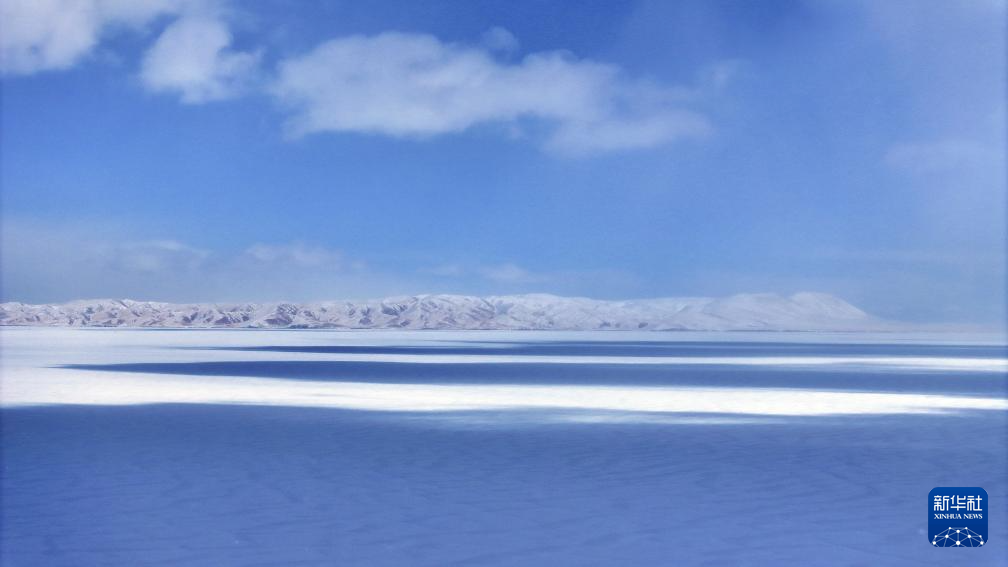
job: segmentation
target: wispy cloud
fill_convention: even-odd
[[[4,261],[0,275],[0,301],[51,302],[91,298],[123,298],[171,301],[301,301],[378,297],[397,294],[453,292],[479,294],[546,292],[570,295],[621,294],[641,283],[631,274],[609,270],[570,270],[540,271],[512,262],[490,263],[446,263],[424,268],[412,268],[317,243],[294,241],[259,242],[235,248],[204,246],[169,235],[153,235],[149,229],[106,222],[62,222],[26,217],[6,217],[0,227],[0,257]]]
[[[243,256],[260,263],[281,265],[285,264],[299,267],[312,268],[320,268],[324,267],[337,268],[342,265],[342,253],[319,246],[312,246],[298,242],[287,244],[255,244],[244,251]]]
[[[245,300],[306,300],[378,295],[399,291],[385,276],[370,271],[358,259],[348,258],[340,250],[300,242],[256,244],[237,250],[210,250],[173,238],[152,239],[138,236],[142,231],[120,226],[56,223],[26,219],[4,218],[0,243],[0,255],[3,259],[2,282],[3,300],[32,301],[50,301],[102,297],[182,301]]]
[[[155,240],[147,241],[104,243],[96,245],[91,252],[100,258],[100,263],[124,271],[142,273],[157,273],[187,271],[200,269],[210,255],[209,251],[193,247],[175,240]]]
[[[509,283],[534,283],[547,281],[550,278],[544,274],[534,273],[513,263],[506,263],[504,264],[494,265],[481,268],[479,272],[481,276],[494,282]]]
[[[483,33],[481,38],[483,46],[492,51],[508,53],[516,51],[520,45],[518,39],[508,30],[502,27],[494,26]]]
[[[424,267],[418,270],[422,274],[426,274],[441,277],[458,277],[463,276],[466,272],[462,266],[458,264],[441,264],[436,266]]]
[[[849,263],[854,262],[884,265],[904,269],[909,267],[930,266],[974,270],[980,267],[986,267],[997,270],[997,266],[1005,264],[1005,258],[1000,254],[986,250],[970,250],[940,251],[924,249],[899,249],[877,248],[870,250],[852,250],[834,247],[812,250],[803,260],[823,260]]]
[[[553,276],[549,274],[534,272],[511,262],[482,265],[464,265],[457,263],[441,264],[429,267],[422,267],[417,271],[421,274],[435,276],[439,278],[462,279],[477,279],[505,285],[516,284],[542,283],[552,280]]]
[[[956,171],[979,168],[984,169],[997,168],[999,172],[1003,170],[1005,159],[1004,148],[999,148],[994,145],[981,143],[973,140],[957,138],[948,138],[934,141],[898,144],[890,148],[886,155],[886,162],[890,165],[907,171],[926,174],[935,172]]]
[[[544,144],[552,150],[569,153],[652,147],[683,138],[703,136],[712,129],[704,116],[686,107],[687,90],[632,79],[616,66],[576,58],[564,52],[533,53],[515,64],[499,61],[483,48],[446,43],[426,34],[386,33],[373,36],[350,36],[325,42],[308,53],[282,61],[272,92],[292,114],[288,126],[294,136],[320,132],[360,132],[402,137],[423,137],[460,132],[484,123],[513,123],[525,119],[540,120],[552,128]]]
[[[610,297],[632,297],[641,292],[643,282],[639,276],[628,271],[608,268],[604,269],[589,268],[544,270],[531,268],[512,261],[494,263],[464,263],[454,262],[419,268],[416,273],[420,276],[434,276],[433,289],[450,289],[477,294],[530,293],[554,293],[562,295],[604,295]]]

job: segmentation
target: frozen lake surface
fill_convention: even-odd
[[[980,337],[767,333],[706,334],[670,333],[417,332],[89,330],[3,328],[2,338],[2,526],[0,550],[3,565],[378,565],[935,564],[1006,565],[1008,536],[1008,363],[1003,340]],[[932,549],[926,535],[928,493],[934,486],[982,486],[991,498],[989,546],[966,550]]]

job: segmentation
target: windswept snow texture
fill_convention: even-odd
[[[1000,338],[854,333],[653,333],[469,331],[458,332],[172,329],[0,328],[0,452],[0,565],[364,565],[368,566],[753,565],[1005,565],[1004,545],[1008,542],[1008,353]],[[928,494],[936,486],[982,486],[990,497],[989,543],[977,550],[936,549],[927,535]]]
[[[58,305],[31,305],[13,302],[0,304],[0,325],[132,327],[201,327],[400,329],[481,330],[809,330],[881,330],[890,326],[840,299],[822,293],[798,293],[786,298],[772,294],[750,294],[719,298],[674,298],[620,301],[607,301],[536,294],[532,295],[480,297],[452,295],[420,295],[371,300],[310,303],[182,304],[112,300],[79,301]]]

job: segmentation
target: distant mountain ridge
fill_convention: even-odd
[[[744,294],[721,298],[671,298],[613,301],[539,294],[504,296],[420,295],[356,301],[332,301],[308,303],[285,303],[183,304],[121,300],[83,300],[60,304],[30,305],[16,302],[0,303],[0,326],[98,327],[285,328],[498,330],[771,330],[783,331],[828,330],[867,330],[884,328],[886,324],[845,301],[828,294],[805,292],[786,297],[774,294]]]

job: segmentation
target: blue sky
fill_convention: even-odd
[[[880,316],[909,320],[998,324],[1005,315],[1005,2],[989,0],[958,2],[705,1],[689,2],[261,2],[122,0],[2,0],[2,287],[4,300],[46,302],[103,296],[176,301],[310,300],[437,292],[487,294],[541,292],[607,298],[709,295],[810,290],[834,293]]]

